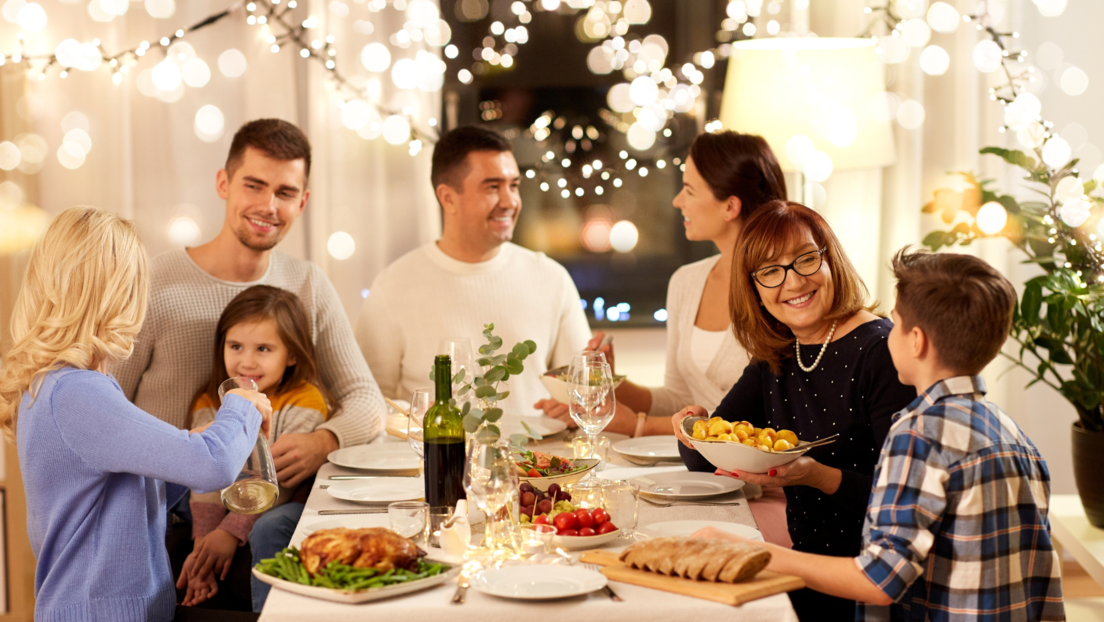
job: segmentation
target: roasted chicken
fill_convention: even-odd
[[[365,528],[357,529],[336,528],[316,531],[303,541],[300,548],[300,559],[309,574],[316,575],[330,563],[335,562],[359,568],[375,568],[383,572],[394,569],[415,570],[419,559],[427,554],[410,541],[387,529],[381,528]]]

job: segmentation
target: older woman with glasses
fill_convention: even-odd
[[[801,458],[763,474],[717,471],[753,484],[785,487],[788,526],[794,550],[852,557],[859,553],[863,520],[872,484],[872,474],[893,415],[916,397],[915,390],[900,383],[887,348],[891,322],[872,313],[866,288],[825,220],[813,210],[794,202],[774,201],[761,207],[746,223],[734,257],[730,295],[733,330],[737,340],[747,351],[752,361],[712,415],[731,421],[748,421],[756,427],[793,430],[801,440],[813,440],[838,434],[836,443],[811,450]],[[853,620],[855,603],[803,589],[790,595],[801,620]],[[672,417],[675,431],[684,445],[679,449],[691,470],[712,471],[716,468],[690,447],[681,427],[684,417],[710,415],[702,406],[690,406]]]

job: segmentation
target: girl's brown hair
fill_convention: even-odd
[[[745,221],[752,216],[759,207],[773,200],[785,200],[787,196],[784,176],[776,158],[768,143],[760,136],[729,131],[702,134],[696,137],[689,148],[689,157],[717,200],[724,201],[733,196],[741,200],[741,218]]]
[[[798,203],[787,201],[772,201],[760,207],[745,224],[733,258],[730,304],[733,331],[737,340],[748,352],[752,360],[765,361],[775,375],[781,374],[781,361],[793,355],[794,335],[788,327],[769,313],[763,305],[751,273],[766,264],[774,262],[808,231],[819,248],[826,248],[823,258],[831,272],[835,295],[824,321],[843,320],[864,309],[872,310],[874,305],[868,302],[868,290],[825,219],[812,209]]]
[[[211,376],[207,384],[196,393],[195,400],[205,395],[215,404],[219,404],[218,386],[228,378],[224,355],[226,336],[230,328],[241,323],[251,323],[271,319],[275,320],[279,337],[296,363],[287,367],[282,378],[275,391],[279,394],[305,383],[313,384],[322,395],[328,410],[332,411],[336,401],[321,381],[318,370],[313,342],[310,334],[308,317],[298,297],[289,291],[266,285],[255,285],[241,292],[226,306],[217,324]]]

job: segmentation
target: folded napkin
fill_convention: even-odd
[[[439,537],[440,547],[447,555],[461,558],[468,549],[471,539],[471,529],[468,519],[468,512],[466,500],[462,499],[457,502],[452,518],[443,525]]]

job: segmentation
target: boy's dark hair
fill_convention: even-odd
[[[436,144],[432,155],[431,180],[434,189],[444,183],[455,189],[460,190],[467,171],[466,159],[469,153],[477,151],[512,152],[512,145],[508,140],[496,132],[475,126],[462,126],[445,133]]]
[[[1010,333],[1017,296],[1012,284],[988,263],[975,257],[959,254],[933,254],[925,251],[913,252],[906,246],[894,256],[892,266],[897,282],[897,297],[895,309],[906,331],[918,325],[931,341],[941,364],[957,374],[976,375],[996,357]]]
[[[305,164],[305,178],[309,178],[311,163],[311,146],[305,134],[296,125],[280,119],[258,119],[245,124],[234,135],[224,168],[228,176],[232,178],[244,155],[246,148],[254,148],[271,158],[287,161],[302,159]]]

